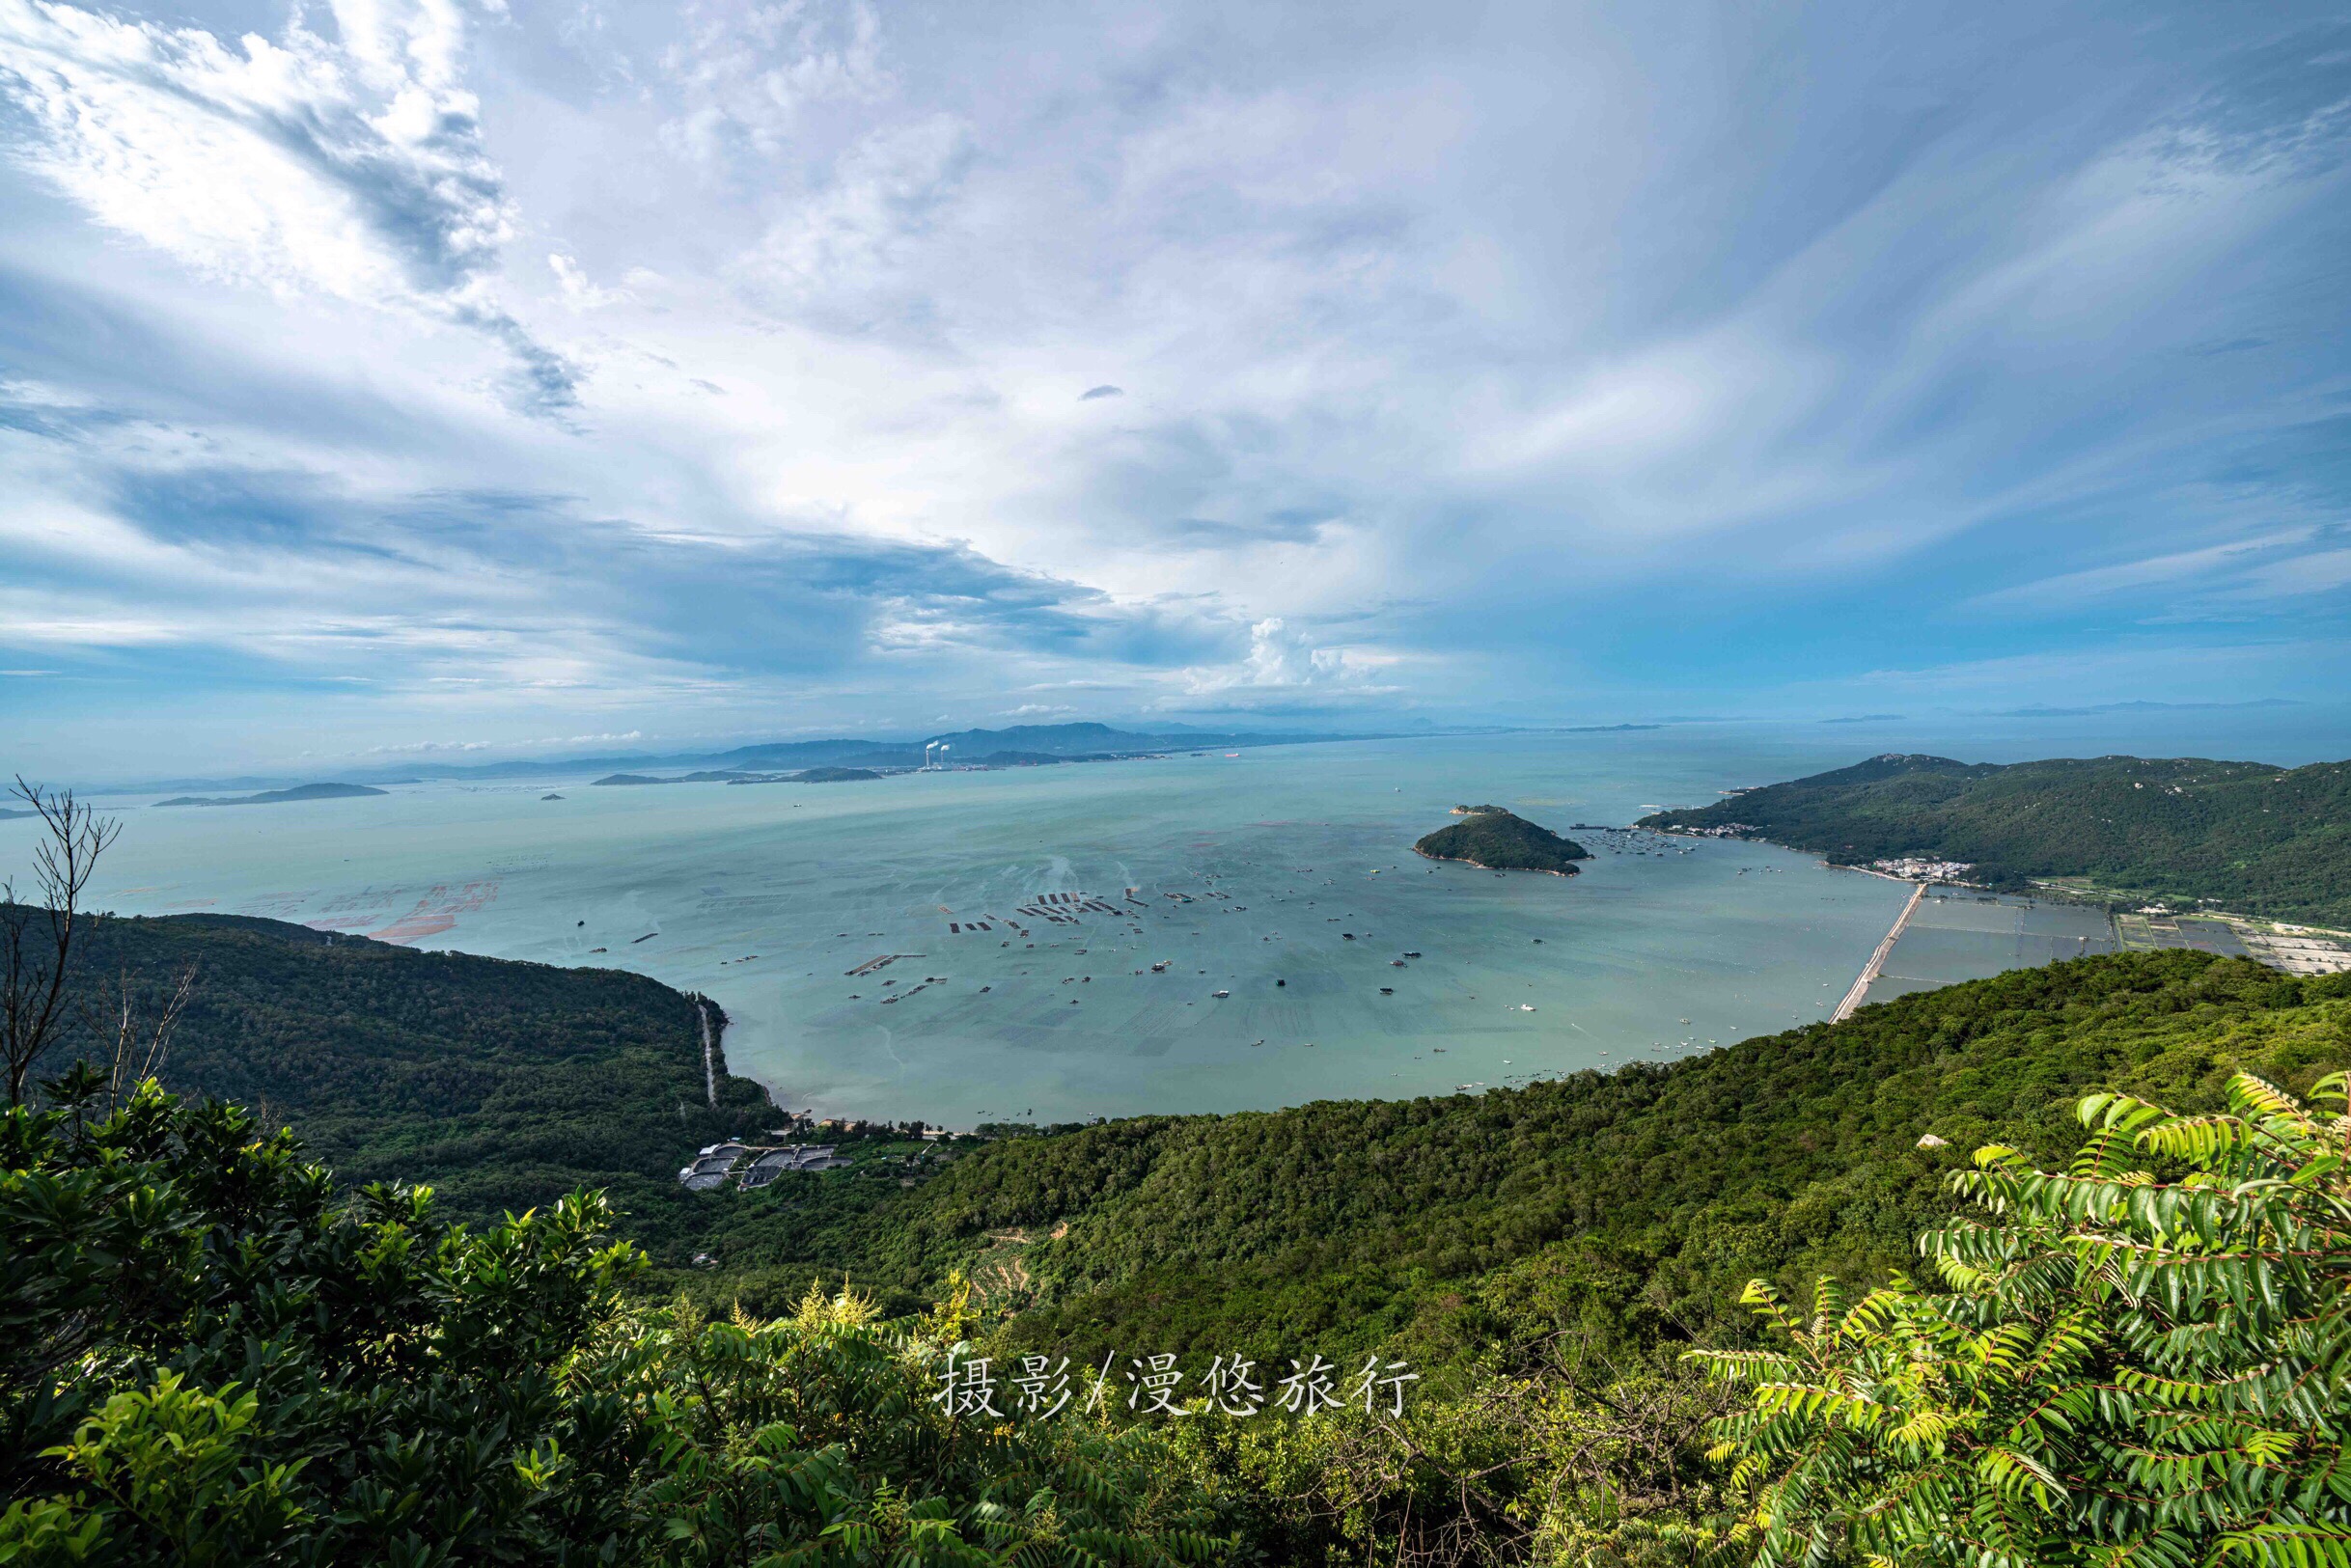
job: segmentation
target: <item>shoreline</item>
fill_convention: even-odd
[[[1495,867],[1464,857],[1433,855],[1415,846],[1410,852],[1433,862],[1469,865],[1478,868],[1500,872],[1516,870],[1565,877],[1580,875],[1580,870],[1573,867],[1558,870],[1541,867]]]

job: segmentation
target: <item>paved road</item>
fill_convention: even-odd
[[[1862,1004],[1871,984],[1878,976],[1912,916],[1919,906],[1927,886],[1922,882],[1916,885],[1912,894],[1886,936],[1876,948],[1854,984],[1848,991],[1833,1015],[1831,1022],[1841,1022],[1852,1014]]]

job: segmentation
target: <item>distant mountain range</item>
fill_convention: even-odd
[[[630,786],[701,784],[750,784],[775,783],[828,783],[879,780],[883,774],[865,768],[824,765],[788,773],[758,773],[734,770],[699,771],[669,778],[620,772],[592,782],[592,786]]]
[[[2039,705],[1999,711],[1989,716],[2022,718],[2056,718],[2159,712],[2265,709],[2305,705],[2293,700],[2266,699],[2257,701],[2171,702],[2148,701],[2116,701],[2087,706],[2061,707]]]
[[[383,795],[386,791],[378,788],[345,783],[315,783],[288,788],[234,797],[207,797],[182,796],[153,803],[160,807],[206,807],[283,804],[308,801]]]
[[[339,771],[341,780],[356,783],[410,783],[425,780],[490,780],[682,768],[726,772],[795,771],[815,767],[903,768],[923,765],[926,745],[946,744],[948,763],[970,762],[1002,765],[1220,748],[1232,749],[1382,737],[1294,732],[1218,732],[1176,724],[1149,730],[1123,729],[1097,723],[1079,722],[947,732],[910,740],[840,738],[751,744],[723,751],[669,754],[630,753],[478,764],[409,763]],[[287,783],[282,779],[245,777],[232,780],[172,780],[154,788],[264,789]]]

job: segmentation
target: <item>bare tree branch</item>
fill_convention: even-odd
[[[194,992],[199,968],[192,960],[178,972],[172,988],[152,1022],[142,1023],[138,995],[128,970],[122,971],[103,998],[103,1005],[84,1005],[83,1027],[95,1044],[112,1043],[107,1084],[107,1107],[111,1111],[147,1080],[160,1077],[178,1023]]]
[[[99,816],[69,790],[48,790],[18,778],[8,794],[25,802],[41,817],[45,833],[35,851],[33,903],[19,903],[14,881],[0,881],[0,1058],[5,1059],[9,1104],[23,1104],[28,1074],[53,1038],[62,1020],[80,903],[98,859],[121,833],[120,820]]]

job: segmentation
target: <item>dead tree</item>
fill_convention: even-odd
[[[102,1047],[111,1038],[111,1063],[107,1075],[106,1109],[111,1112],[148,1080],[160,1078],[177,1025],[195,990],[198,967],[192,960],[180,968],[160,1008],[143,1015],[129,971],[121,972],[111,991],[101,993],[103,1004],[85,1008],[83,1025],[95,1044]]]
[[[19,775],[9,794],[30,806],[44,829],[34,854],[32,902],[19,902],[14,881],[0,881],[0,1054],[5,1056],[9,1105],[24,1104],[27,1077],[65,1021],[69,967],[83,895],[98,858],[120,834],[120,821],[98,815],[69,790],[51,790],[27,784]]]

